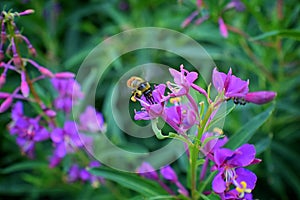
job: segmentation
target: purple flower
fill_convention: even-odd
[[[190,72],[186,70],[185,70],[183,65],[180,66],[180,71],[170,68],[169,70],[174,79],[175,84],[167,83],[169,88],[172,92],[173,96],[181,96],[186,95],[189,93],[189,89],[194,86],[196,86],[193,82],[198,78],[198,74],[195,72]],[[197,91],[207,96],[207,95],[206,91],[198,86],[197,88],[194,87]]]
[[[157,173],[153,167],[148,163],[147,162],[143,162],[138,168],[137,170],[136,170],[138,174],[146,178],[154,180],[159,180],[159,177]]]
[[[66,156],[66,154],[70,153],[74,153],[76,151],[80,148],[84,147],[85,144],[91,145],[92,141],[92,138],[88,137],[85,135],[77,132],[76,126],[75,122],[71,121],[66,121],[63,128],[56,128],[52,131],[51,136],[51,138],[55,145],[54,156],[50,159],[54,163],[50,162],[50,166],[53,167],[58,164],[60,160]]]
[[[84,168],[80,168],[77,164],[73,164],[69,169],[67,178],[68,182],[74,182],[79,180],[83,182],[85,182],[89,181],[92,185],[92,186],[96,188],[97,187],[101,184],[99,183],[104,183],[104,179],[101,177],[92,175],[88,170],[88,168],[93,167],[99,167],[101,164],[97,161],[91,161],[88,167]]]
[[[250,193],[254,189],[255,185],[257,179],[255,174],[248,170],[243,168],[243,167],[254,164],[260,162],[260,160],[255,158],[256,151],[254,146],[249,144],[245,144],[240,147],[234,151],[224,148],[217,149],[214,153],[214,157],[213,160],[215,164],[212,168],[212,170],[218,170],[218,173],[213,180],[212,185],[214,192],[218,193],[221,197],[226,196],[226,192],[230,191],[230,186],[232,183],[235,187],[239,197],[242,198],[244,197],[245,193]]]
[[[12,111],[12,121],[9,126],[9,130],[11,135],[17,135],[16,139],[17,143],[20,147],[23,153],[27,155],[32,158],[33,158],[34,155],[35,143],[38,142],[46,140],[49,138],[49,133],[47,129],[43,127],[39,124],[40,119],[39,117],[35,118],[31,118],[24,116],[23,111],[23,105],[21,102],[17,102],[13,108]]]
[[[237,77],[233,75],[232,76],[232,72],[231,67],[228,74],[227,74],[220,72],[217,71],[217,68],[216,67],[213,71],[212,80],[213,78],[213,84],[214,86],[220,94],[221,93],[224,91],[224,93],[225,97],[229,99],[233,97],[243,97],[248,93],[248,89],[249,81],[250,80],[244,81]]]
[[[243,105],[247,102],[249,102],[257,104],[262,104],[267,103],[273,100],[276,96],[276,92],[269,91],[265,91],[249,92],[249,80],[245,81],[233,75],[232,76],[232,72],[231,67],[227,75],[226,73],[218,72],[216,68],[215,68],[212,75],[213,83],[214,86],[217,90],[220,93],[224,92],[225,100],[233,99],[234,103]]]
[[[202,135],[201,139],[201,143],[204,145],[201,148],[202,153],[206,156],[207,156],[211,159],[213,159],[213,154],[215,150],[220,148],[226,144],[228,140],[229,139],[225,136],[224,138],[220,138],[222,133],[214,130],[213,132],[206,132]]]
[[[106,128],[103,117],[101,113],[98,112],[97,113],[95,108],[91,106],[87,106],[84,112],[80,115],[79,120],[80,120],[79,129],[83,131],[88,131],[93,133],[100,132],[105,132]]]
[[[160,172],[164,179],[165,178],[167,180],[171,181],[173,183],[178,187],[178,191],[179,193],[184,195],[185,196],[189,196],[189,194],[185,187],[182,185],[178,179],[177,175],[173,169],[168,165],[169,166],[166,166],[160,169]]]
[[[68,172],[68,176],[67,181],[70,182],[74,182],[78,180],[79,178],[80,169],[78,165],[77,164],[73,164],[70,168]]]
[[[185,104],[180,104],[180,98],[178,97],[174,97],[176,98],[171,98],[170,101],[174,103],[174,106],[169,107],[165,108],[165,111],[166,117],[164,120],[173,128],[178,132],[181,133],[185,132],[189,129],[194,125],[197,124],[197,120],[196,113],[191,107]]]
[[[74,105],[77,103],[79,99],[83,98],[83,93],[81,92],[81,88],[79,84],[73,79],[72,78],[68,79],[63,79],[53,78],[52,80],[52,84],[59,94],[57,98],[55,99],[54,104],[56,109],[66,111],[64,112],[68,113],[71,111],[72,105],[72,100]]]

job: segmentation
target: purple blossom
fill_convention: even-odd
[[[234,103],[243,105],[247,102],[249,102],[257,104],[262,104],[267,103],[273,100],[276,96],[276,92],[269,91],[265,91],[249,92],[249,80],[245,81],[233,75],[232,76],[232,72],[231,67],[227,74],[220,72],[218,72],[216,68],[215,68],[212,76],[214,88],[215,87],[219,93],[223,93],[224,91],[225,100],[232,99],[234,100]]]
[[[23,109],[23,105],[21,102],[17,102],[14,106],[12,110],[12,121],[9,126],[9,128],[10,134],[15,135],[17,136],[16,140],[22,151],[25,154],[32,158],[33,158],[34,155],[35,143],[38,142],[46,140],[49,138],[49,134],[48,130],[40,125],[39,122],[40,118],[39,117],[35,118],[31,118],[24,116]]]
[[[55,148],[53,156],[50,161],[50,166],[53,167],[58,164],[60,160],[66,156],[67,154],[76,152],[78,149],[84,147],[84,145],[91,146],[92,144],[92,138],[89,137],[83,134],[77,132],[76,126],[75,122],[71,121],[66,121],[63,128],[56,128],[52,131],[51,136],[51,138],[54,144],[55,144]]]
[[[204,95],[207,96],[207,95],[206,91],[198,86],[199,87],[195,87],[194,81],[198,78],[198,74],[195,72],[190,72],[185,69],[183,65],[180,66],[180,71],[170,68],[169,70],[174,79],[175,84],[167,83],[169,88],[172,92],[172,95],[175,96],[181,96],[186,95],[188,94],[191,87],[192,87],[199,92]]]
[[[240,147],[234,151],[229,149],[223,148],[218,149],[214,152],[214,156],[213,160],[215,164],[212,168],[213,171],[217,169],[218,173],[213,180],[212,185],[214,191],[224,197],[229,190],[230,192],[230,186],[232,183],[235,187],[239,197],[242,198],[246,193],[250,193],[254,189],[255,185],[257,179],[255,174],[249,170],[242,168],[259,162],[261,161],[255,158],[256,151],[254,146],[249,144],[245,144]]]
[[[177,97],[178,98],[173,98],[169,100],[172,102],[174,102],[174,106],[169,107],[165,108],[165,112],[166,116],[165,121],[174,128],[177,132],[181,133],[185,132],[189,129],[194,125],[198,123],[197,122],[196,112],[191,108],[192,107],[185,104],[180,104],[180,101],[176,102],[177,101],[173,99],[181,99]]]
[[[213,159],[213,154],[215,150],[220,148],[226,144],[228,140],[229,139],[225,136],[224,138],[221,138],[222,134],[221,136],[222,133],[215,131],[211,132],[206,132],[202,135],[201,139],[201,143],[204,145],[201,148],[201,150],[203,154],[211,159]]]
[[[95,108],[91,106],[87,106],[85,110],[79,117],[80,122],[79,125],[79,129],[83,131],[88,131],[93,133],[100,132],[105,132],[106,128],[105,124],[104,123],[104,119],[102,114],[98,112],[96,112]]]
[[[53,78],[52,80],[52,84],[59,94],[57,98],[55,99],[54,104],[56,109],[61,110],[62,110],[67,113],[70,113],[72,106],[72,101],[74,105],[75,104],[77,103],[79,99],[83,98],[83,93],[81,92],[81,88],[79,84],[73,79],[72,78],[68,79],[63,79]]]
[[[88,168],[93,167],[99,167],[101,164],[97,161],[91,161],[88,166],[84,168],[80,168],[78,164],[74,164],[69,168],[67,180],[69,182],[73,182],[78,181],[87,182],[89,181],[92,185],[94,188],[98,187],[100,183],[104,183],[104,179],[101,177],[92,175],[88,170]]]
[[[248,93],[249,89],[248,90],[249,80],[245,81],[244,81],[237,77],[233,75],[232,76],[232,72],[231,67],[227,75],[226,73],[218,72],[217,69],[217,68],[216,67],[213,71],[213,73],[212,78],[214,87],[216,88],[219,93],[222,93],[224,90],[224,94],[226,98],[239,97],[243,97]]]

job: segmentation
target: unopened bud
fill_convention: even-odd
[[[42,74],[48,77],[53,78],[54,76],[54,75],[51,71],[46,68],[42,67],[39,67],[38,69],[41,73]]]
[[[11,95],[4,101],[3,102],[0,106],[0,113],[2,113],[6,111],[11,105],[13,101],[13,99]]]
[[[21,84],[21,91],[24,97],[27,98],[29,95],[30,90],[27,82],[26,81],[22,81]]]
[[[22,60],[19,56],[18,54],[14,54],[13,59],[14,64],[16,67],[21,68],[22,64]]]
[[[245,99],[248,103],[249,102],[257,104],[264,104],[269,102],[273,100],[276,96],[277,95],[276,92],[270,91],[260,91],[256,92],[251,92],[246,94]]]
[[[29,49],[29,53],[34,57],[36,57],[37,53],[35,48],[32,46],[30,46]]]
[[[60,78],[65,79],[74,78],[75,76],[75,74],[70,72],[59,72],[61,73],[57,73],[55,74],[55,78]]]
[[[56,112],[55,111],[50,109],[46,109],[45,112],[46,115],[50,117],[55,117],[56,116]]]
[[[4,92],[0,92],[0,99],[4,99],[9,97],[11,94],[9,93]]]
[[[24,11],[19,13],[20,16],[25,15],[31,14],[35,12],[33,9],[28,9]]]
[[[6,77],[4,73],[0,76],[0,89],[1,89],[3,85],[4,85],[6,81]]]

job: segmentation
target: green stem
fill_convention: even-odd
[[[206,131],[207,127],[207,123],[210,117],[214,110],[214,104],[210,104],[208,109],[203,119],[200,123],[198,130],[198,133],[194,144],[189,146],[190,154],[190,171],[191,191],[191,195],[193,200],[199,199],[198,198],[199,196],[197,190],[197,185],[196,181],[197,175],[197,162],[200,149],[200,144],[201,138],[204,132]]]

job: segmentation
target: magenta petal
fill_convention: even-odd
[[[218,71],[217,68],[214,68],[212,77],[213,81],[212,79],[214,87],[216,88],[218,92],[222,92],[223,88],[224,88],[224,84],[226,76],[224,73]]]
[[[215,177],[212,182],[212,187],[214,191],[214,192],[219,193],[220,193],[224,192],[226,188],[226,184],[222,177],[223,172],[221,170]]]
[[[143,111],[137,111],[136,113],[135,111],[134,120],[150,120],[151,118],[148,113],[149,112]]]
[[[217,166],[221,166],[225,161],[227,161],[228,158],[234,155],[235,152],[229,149],[224,148],[222,149],[218,149],[215,151],[214,158],[214,162],[215,162]]]
[[[247,188],[251,189],[252,191],[255,187],[255,183],[256,185],[257,178],[255,174],[249,170],[244,168],[237,168],[236,170],[237,178],[238,179],[236,179],[239,184],[240,182],[245,181],[247,184]]]
[[[45,140],[49,138],[49,134],[46,128],[42,128],[42,129],[38,131],[34,137],[34,141],[41,141]]]
[[[63,139],[63,130],[59,128],[55,128],[52,132],[51,134],[51,138],[53,142],[58,143],[62,141]]]
[[[62,158],[66,155],[67,151],[66,153],[66,147],[64,142],[60,142],[62,143],[59,143],[57,147],[56,146],[55,154],[57,157]]]
[[[250,164],[255,158],[256,151],[254,145],[246,144],[243,145],[237,149],[235,151],[234,157],[228,161],[229,164],[235,166],[239,166],[241,167],[250,165]]]
[[[190,84],[194,82],[198,77],[198,73],[194,72],[189,72],[186,77],[186,79]]]

